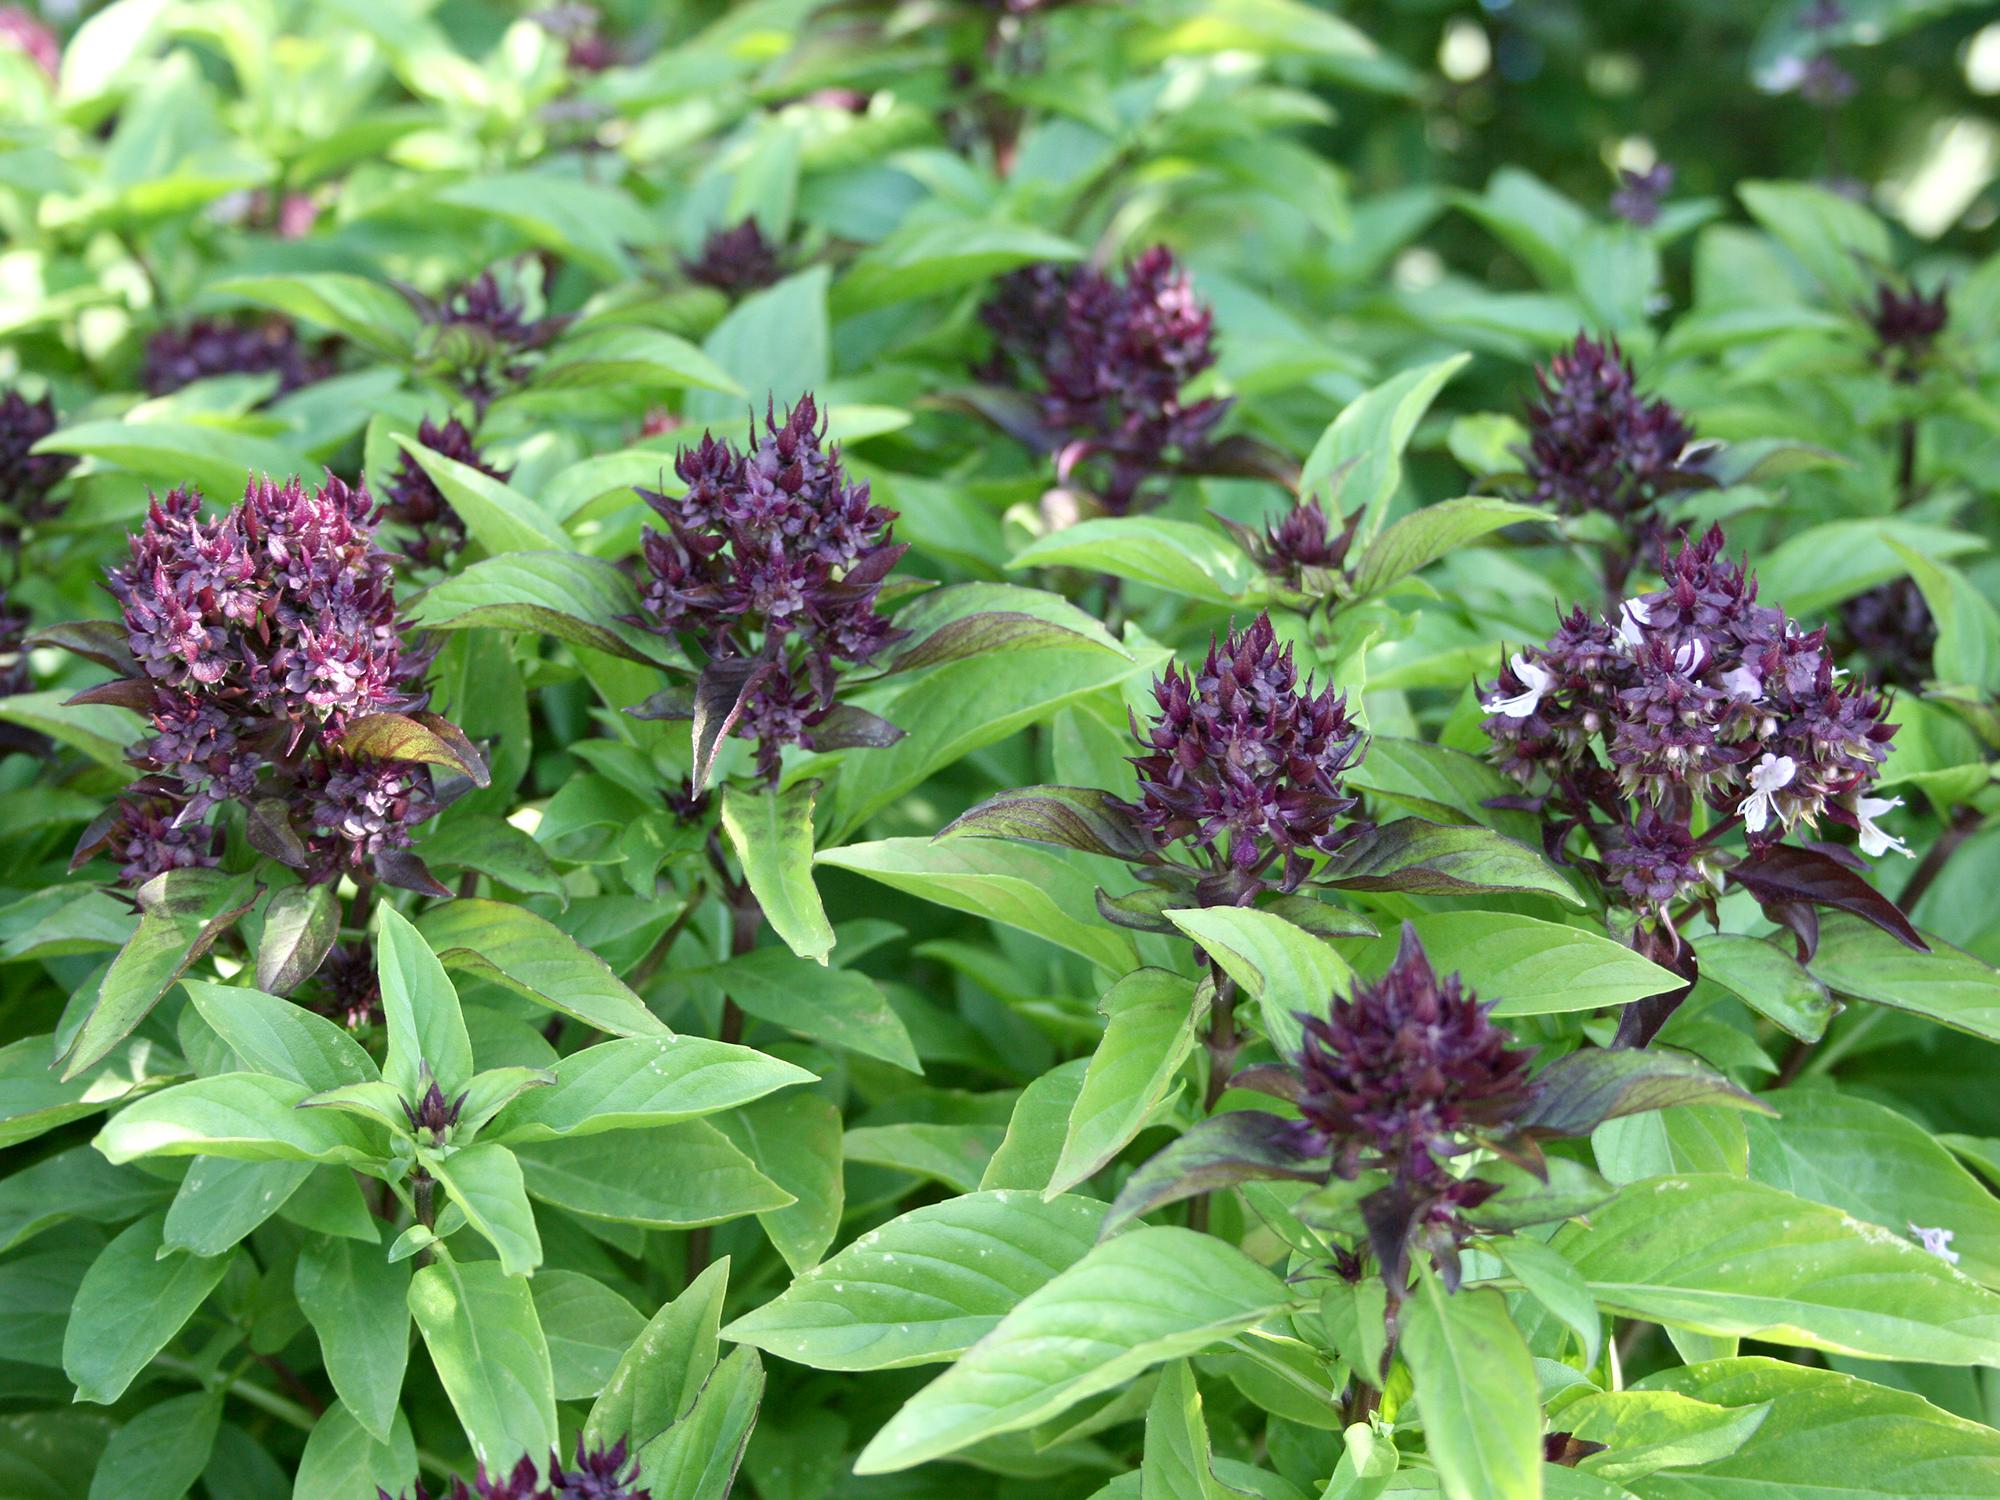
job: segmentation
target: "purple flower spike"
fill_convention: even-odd
[[[718,229],[708,234],[698,256],[681,261],[684,274],[693,281],[719,291],[734,300],[778,282],[784,272],[777,247],[770,244],[754,217],[727,229]]]
[[[140,383],[154,396],[164,395],[203,379],[224,375],[276,373],[279,378],[278,394],[282,395],[331,376],[335,366],[326,347],[310,352],[301,345],[292,324],[274,317],[250,321],[203,318],[159,331],[147,341]]]
[[[415,533],[401,546],[406,557],[419,566],[444,566],[466,542],[466,527],[436,484],[410,453],[404,452],[385,492],[381,516]],[[454,416],[440,426],[425,418],[421,421],[416,438],[421,446],[504,483],[512,472],[489,464],[475,444],[471,431]]]
[[[589,1448],[580,1437],[574,1465],[567,1468],[551,1457],[549,1500],[651,1500],[651,1491],[638,1485],[639,1465],[636,1457],[628,1458],[628,1445],[622,1438],[609,1448]]]
[[[1530,443],[1526,458],[1535,498],[1569,515],[1602,512],[1621,522],[1647,518],[1656,501],[1691,471],[1686,452],[1694,434],[1685,419],[1667,402],[1642,397],[1631,368],[1615,340],[1602,344],[1581,333],[1573,345],[1535,372],[1541,399],[1528,408]]]
[[[0,540],[10,545],[17,541],[22,529],[54,519],[62,508],[50,500],[51,492],[79,461],[75,456],[57,453],[33,454],[33,447],[56,430],[58,420],[51,396],[45,394],[38,402],[29,402],[16,390],[9,388],[0,397]]]

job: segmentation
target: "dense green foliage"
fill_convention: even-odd
[[[485,0],[118,0],[0,14],[0,1500],[725,1499],[913,1498],[1679,1500],[2000,1494],[2000,561],[1999,21],[1954,0],[1396,0],[842,0],[511,7]]]

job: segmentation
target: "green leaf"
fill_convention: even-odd
[[[797,1092],[762,1100],[712,1121],[795,1202],[758,1213],[759,1223],[794,1275],[817,1265],[838,1232],[844,1205],[844,1162],[840,1112],[831,1100],[815,1093]]]
[[[975,806],[942,829],[936,838],[975,837],[1013,839],[1131,861],[1151,860],[1157,851],[1151,837],[1128,806],[1108,792],[1090,787],[1039,785],[999,794]]]
[[[69,1122],[98,1114],[139,1091],[185,1071],[185,1066],[154,1043],[143,1039],[131,1042],[98,1067],[70,1081],[60,1080],[49,1066],[50,1037],[32,1035],[0,1048],[0,1148],[31,1140]]]
[[[1823,614],[1844,600],[1902,575],[1907,568],[1890,546],[1897,543],[1938,561],[1980,550],[1982,542],[1972,533],[1895,518],[1833,520],[1789,531],[1785,538],[1763,555],[1758,567],[1762,595],[1781,600],[1794,616],[1808,620]]]
[[[854,970],[828,968],[799,958],[781,948],[769,946],[715,965],[675,971],[655,990],[665,1001],[699,993],[717,999],[727,994],[750,1016],[915,1073],[921,1070],[907,1030],[873,980]]]
[[[106,704],[71,704],[66,694],[54,692],[30,693],[0,697],[0,721],[15,723],[45,735],[76,750],[127,780],[133,773],[126,750],[142,733],[142,723],[131,711]]]
[[[1856,307],[1867,302],[1873,294],[1877,269],[1892,264],[1893,250],[1887,226],[1871,209],[1823,186],[1800,182],[1748,181],[1737,184],[1736,192],[1753,217],[1782,242],[1834,298]]]
[[[215,870],[172,870],[145,883],[138,892],[141,911],[139,925],[106,969],[84,1022],[64,1058],[63,1079],[66,1083],[104,1059],[141,1021],[181,975],[248,911],[257,894],[248,877],[228,877]]]
[[[1925,1016],[1952,1028],[1991,1040],[2000,1040],[2000,972],[1972,955],[1929,936],[1930,954],[1914,952],[1874,925],[1848,915],[1829,913],[1822,919],[1820,945],[1808,966],[1813,975],[1836,993]]]
[[[542,1261],[542,1246],[518,1161],[506,1147],[488,1142],[479,1142],[445,1154],[437,1154],[430,1168],[474,1229],[494,1246],[506,1275],[527,1277]]]
[[[830,369],[827,293],[831,272],[827,266],[814,266],[742,300],[704,340],[704,351],[735,380],[743,395],[697,390],[690,392],[682,407],[689,424],[724,424],[741,432],[748,405],[762,415],[767,397],[781,417],[802,395],[824,384]]]
[[[1685,981],[1620,944],[1579,928],[1511,914],[1463,911],[1416,914],[1410,918],[1437,973],[1460,972],[1483,1001],[1494,1003],[1497,1015],[1512,1016],[1577,1011],[1625,1004],[1637,999],[1681,988]],[[1396,953],[1397,938],[1388,935],[1348,950],[1358,971],[1365,975],[1383,972]]]
[[[812,878],[813,846],[813,802],[820,783],[808,780],[780,791],[769,787],[724,786],[719,818],[747,882],[772,929],[796,955],[825,964],[836,940]]]
[[[1031,262],[1071,262],[1082,258],[1084,252],[1072,242],[1036,228],[1011,223],[919,223],[874,245],[850,265],[833,291],[833,310],[842,317],[892,304],[931,296],[981,282]]]
[[[1820,1500],[1877,1500],[1891,1496],[1973,1497],[1989,1491],[2000,1466],[2000,1432],[1944,1412],[1919,1396],[1827,1370],[1762,1358],[1715,1360],[1646,1376],[1635,1389],[1668,1391],[1725,1408],[1769,1407],[1764,1420],[1742,1446],[1687,1476],[1663,1474],[1633,1482],[1633,1491],[1648,1500],[1761,1500],[1782,1495],[1811,1495]]]
[[[189,485],[225,501],[241,497],[248,476],[287,476],[312,471],[301,453],[272,439],[213,425],[159,421],[100,420],[69,424],[37,444],[37,451],[76,454],[96,459],[163,487]]]
[[[1291,1292],[1269,1271],[1220,1240],[1175,1227],[1148,1227],[1111,1239],[1021,1302],[953,1366],[904,1405],[863,1451],[854,1467],[861,1474],[892,1472],[951,1453],[984,1438],[1033,1426],[1166,1360],[1192,1355],[1261,1321],[1291,1303]]]
[[[109,1405],[119,1399],[137,1376],[182,1328],[228,1271],[233,1255],[207,1258],[175,1253],[162,1259],[164,1215],[155,1213],[128,1226],[92,1263],[76,1293],[63,1342],[63,1369],[77,1388],[77,1400]]]
[[[1218,963],[1260,1006],[1266,1035],[1281,1052],[1296,1052],[1303,1037],[1297,1013],[1322,1013],[1333,996],[1346,994],[1353,984],[1353,970],[1326,940],[1273,913],[1249,908],[1214,907],[1167,911],[1164,915]]]
[[[1355,569],[1353,584],[1355,598],[1365,599],[1431,563],[1504,526],[1527,522],[1552,523],[1553,517],[1545,510],[1500,499],[1474,497],[1444,501],[1422,507],[1392,524],[1367,547]]]
[[[214,295],[239,298],[303,320],[367,348],[371,352],[398,362],[406,361],[422,324],[410,301],[388,285],[357,275],[335,272],[238,277],[213,284],[209,289]]]
[[[524,1452],[539,1464],[556,1445],[557,1429],[550,1356],[527,1280],[507,1275],[496,1262],[442,1262],[417,1271],[409,1286],[408,1303],[442,1383],[479,1463],[490,1473],[505,1473]]]
[[[1492,1238],[1482,1246],[1496,1256],[1527,1293],[1580,1337],[1586,1368],[1596,1365],[1602,1337],[1602,1317],[1580,1275],[1568,1261],[1536,1239],[1522,1234]]]
[[[394,1495],[403,1495],[417,1475],[416,1450],[407,1421],[399,1411],[393,1415],[389,1440],[382,1443],[371,1436],[340,1401],[335,1401],[320,1418],[308,1436],[299,1464],[292,1500],[352,1500],[357,1493],[365,1495],[371,1485]]]
[[[258,990],[189,979],[182,982],[201,1017],[247,1066],[272,1077],[290,1079],[316,1091],[378,1078],[375,1062],[342,1027],[300,1006]]]
[[[377,1444],[391,1443],[408,1359],[410,1267],[407,1262],[390,1263],[380,1246],[324,1236],[309,1236],[301,1246],[293,1280],[299,1307],[317,1334],[327,1375],[350,1418]]]
[[[989,1162],[979,1184],[981,1190],[1010,1188],[1043,1191],[1052,1179],[1067,1133],[1068,1123],[1089,1065],[1089,1058],[1076,1058],[1056,1066],[1023,1089],[1016,1101],[1004,1138]]]
[[[624,1352],[646,1330],[646,1320],[629,1301],[591,1277],[572,1271],[547,1268],[534,1276],[530,1284],[539,1320],[548,1340],[555,1394],[560,1401],[596,1398],[617,1370]]]
[[[1533,1358],[1498,1292],[1469,1290],[1449,1295],[1435,1275],[1425,1274],[1403,1312],[1400,1352],[1410,1367],[1427,1447],[1449,1500],[1538,1500],[1542,1493],[1540,1402]]]
[[[1776,1110],[1776,1118],[1748,1121],[1750,1173],[1755,1179],[1813,1201],[1838,1208],[1903,1237],[1914,1238],[1913,1226],[1950,1229],[1950,1245],[1962,1273],[1990,1287],[2000,1287],[2000,1202],[1921,1126],[1896,1111],[1871,1100],[1823,1090],[1791,1089],[1762,1096]]]
[[[732,1486],[761,1403],[765,1380],[758,1354],[750,1348],[738,1348],[717,1366],[687,1416],[646,1445],[638,1454],[641,1482],[654,1494],[692,1500],[725,1500]]]
[[[1756,1433],[1771,1411],[1769,1404],[1725,1408],[1669,1392],[1629,1390],[1587,1393],[1563,1410],[1564,1423],[1578,1440],[1605,1444],[1612,1451],[1586,1456],[1581,1465],[1587,1472],[1614,1481],[1630,1481],[1664,1469],[1698,1468],[1738,1452]]]
[[[1128,659],[1129,654],[1099,621],[1060,596],[1044,590],[992,582],[964,582],[930,590],[898,609],[894,617],[897,627],[911,632],[910,643],[899,650],[890,670],[902,672],[985,654],[1049,649],[1101,653]]]
[[[925,838],[894,838],[818,852],[815,862],[851,870],[934,903],[1018,928],[1064,947],[1118,974],[1136,967],[1136,954],[1125,935],[1080,913],[1093,913],[1095,882],[1068,858],[1039,848],[982,840],[936,844]]]
[[[623,1439],[640,1448],[689,1412],[715,1365],[719,1347],[718,1331],[730,1264],[726,1256],[706,1268],[678,1297],[663,1305],[627,1347],[594,1404],[583,1429],[586,1442],[606,1446]]]
[[[1718,932],[1697,938],[1692,943],[1702,978],[1724,989],[1798,1039],[1815,1042],[1823,1035],[1834,1008],[1826,987],[1786,952],[1767,940]]]
[[[1163,1372],[1146,1415],[1140,1491],[1147,1500],[1224,1500],[1247,1493],[1222,1484],[1215,1476],[1200,1394],[1187,1360],[1176,1360]]]
[[[445,965],[496,982],[547,1007],[616,1036],[671,1036],[671,1032],[603,960],[544,918],[511,903],[462,897],[423,913],[418,928]]]
[[[2000,687],[2000,612],[1960,570],[1929,558],[1891,539],[1888,545],[1902,558],[1923,596],[1937,630],[1932,656],[1933,676],[1944,682],[1985,689],[1990,694]]]
[[[536,246],[577,262],[602,279],[617,279],[631,273],[629,247],[651,242],[657,231],[644,211],[622,190],[558,171],[523,170],[488,174],[422,190],[424,203],[458,207],[506,223]],[[455,53],[447,51],[440,61],[463,62]]]
[[[161,1401],[128,1420],[113,1434],[91,1478],[88,1500],[181,1500],[207,1467],[221,1421],[223,1401],[219,1392],[182,1395]]]
[[[1439,361],[1409,369],[1361,395],[1346,407],[1320,437],[1303,466],[1297,491],[1308,496],[1330,485],[1334,507],[1344,514],[1363,507],[1366,513],[1360,533],[1363,542],[1372,542],[1380,528],[1384,511],[1401,484],[1402,457],[1422,417],[1444,387],[1472,358],[1462,353]]]
[[[553,346],[531,381],[533,392],[636,388],[649,392],[670,389],[698,388],[741,398],[747,393],[713,359],[685,339],[657,329],[638,326],[591,327],[571,334]]]
[[[494,555],[516,552],[572,551],[576,549],[563,529],[530,498],[496,478],[427,447],[407,433],[392,433],[392,438],[438,487],[475,542]]]
[[[2000,1359],[2000,1299],[1909,1241],[1769,1186],[1716,1174],[1657,1177],[1630,1185],[1590,1216],[1590,1227],[1565,1226],[1552,1243],[1577,1266],[1598,1302],[1619,1312],[1712,1334],[1743,1337],[1864,1357],[1942,1363],[1988,1363]]]
[[[482,1139],[505,1143],[528,1142],[669,1124],[731,1109],[790,1085],[815,1081],[808,1071],[742,1046],[688,1036],[623,1038],[585,1048],[554,1064],[555,1085],[526,1092],[507,1106],[482,1133]]]
[[[234,1072],[180,1084],[129,1105],[108,1121],[94,1144],[114,1164],[152,1156],[213,1155],[248,1161],[307,1161],[352,1165],[375,1160],[382,1154],[361,1123],[341,1113],[297,1107],[313,1092],[301,1083],[257,1073]]]
[[[312,1163],[291,1161],[239,1161],[218,1157],[195,1157],[168,1211],[162,1243],[167,1250],[211,1257],[226,1252],[281,1209],[314,1169]]]
[[[1227,605],[1240,600],[1252,583],[1252,569],[1246,558],[1222,535],[1197,524],[1151,516],[1094,517],[1046,534],[1022,549],[1006,565],[1011,572],[1033,567],[1070,567],[1127,579],[1204,603]]]
[[[74,1219],[97,1223],[121,1223],[158,1206],[172,1186],[155,1181],[142,1172],[114,1167],[89,1146],[77,1146],[21,1167],[0,1181],[0,1254],[10,1251],[58,1224]]]
[[[1517,1122],[1523,1126],[1569,1136],[1586,1135],[1606,1120],[1683,1105],[1717,1105],[1769,1114],[1772,1106],[1750,1095],[1694,1057],[1661,1048],[1642,1049],[1589,1047],[1564,1055],[1534,1077],[1532,1102]]]
[[[546,634],[569,643],[647,665],[676,665],[681,655],[671,643],[627,621],[641,612],[636,585],[611,562],[569,551],[524,549],[482,559],[431,586],[416,600],[412,624],[441,631],[492,629]]]
[[[276,994],[288,994],[316,973],[339,933],[340,907],[331,885],[285,887],[273,893],[267,907],[257,950],[255,972],[258,988]]]
[[[907,1121],[851,1128],[842,1137],[843,1156],[847,1161],[866,1163],[933,1179],[962,1194],[975,1190],[986,1162],[1004,1137],[1004,1127],[996,1123],[977,1121]]]
[[[1331,888],[1436,895],[1464,895],[1503,892],[1551,895],[1575,907],[1584,905],[1569,881],[1536,850],[1485,827],[1446,827],[1413,817],[1373,827],[1339,847],[1317,879]]]
[[[988,1334],[1015,1305],[1081,1259],[1094,1243],[1105,1205],[1085,1198],[1066,1195],[1047,1200],[1029,1191],[979,1191],[915,1209],[875,1229],[796,1279],[784,1293],[728,1325],[724,1336],[799,1364],[834,1370],[887,1369],[950,1360]]]
[[[388,1041],[382,1076],[408,1100],[414,1102],[424,1093],[423,1072],[434,1078],[450,1097],[463,1088],[476,1068],[457,994],[432,945],[392,905],[379,907],[376,938],[376,960]]]
[[[662,1229],[686,1229],[782,1207],[793,1200],[715,1127],[703,1120],[692,1120],[636,1134],[622,1132],[524,1145],[516,1151],[530,1195],[539,1201],[589,1217]]]
[[[1107,1021],[1105,1033],[1093,1055],[1071,1114],[1060,1158],[1045,1194],[1052,1198],[1071,1189],[1102,1170],[1125,1148],[1174,1089],[1180,1070],[1194,1049],[1197,1027],[1207,1008],[1197,1006],[1194,987],[1187,979],[1157,968],[1136,970],[1113,985],[1098,1004]]]

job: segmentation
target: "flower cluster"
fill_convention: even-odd
[[[565,65],[574,72],[595,73],[605,71],[617,61],[616,50],[602,30],[602,16],[597,7],[572,0],[563,0],[531,12],[531,18],[552,36],[565,43]]]
[[[241,504],[216,520],[203,520],[199,494],[183,488],[151,503],[144,528],[130,539],[130,560],[109,570],[108,587],[120,606],[133,675],[85,694],[139,710],[153,731],[130,751],[143,773],[111,836],[126,879],[140,880],[168,868],[213,861],[215,835],[200,825],[220,803],[249,806],[252,842],[322,881],[408,846],[411,828],[434,812],[430,770],[422,764],[351,753],[339,743],[347,729],[372,715],[422,710],[424,656],[405,652],[398,637],[390,558],[375,546],[373,504],[366,490],[332,478],[309,492],[297,479],[252,481]]]
[[[1650,227],[1657,222],[1663,201],[1674,185],[1676,174],[1674,167],[1667,162],[1657,162],[1646,170],[1621,169],[1619,185],[1609,202],[1612,213],[1632,225],[1643,228]]]
[[[1686,454],[1694,433],[1682,415],[1664,400],[1648,400],[1639,392],[1633,371],[1615,340],[1604,344],[1580,334],[1573,345],[1535,372],[1540,398],[1528,408],[1530,443],[1524,456],[1535,499],[1570,515],[1600,512],[1627,526],[1650,523],[1654,505],[1668,490],[1687,484],[1697,475]]]
[[[758,770],[775,781],[782,747],[838,748],[834,725],[836,681],[841,665],[868,663],[902,635],[877,608],[883,581],[907,547],[890,540],[894,513],[871,502],[868,484],[849,482],[809,393],[779,422],[769,409],[760,435],[754,426],[743,450],[705,433],[699,445],[678,452],[675,468],[687,488],[678,498],[641,490],[666,527],[644,532],[643,624],[661,635],[687,638],[708,655],[708,680],[733,683],[742,706],[733,733],[758,742]]]
[[[1711,876],[1714,837],[1740,820],[1752,851],[1766,850],[1796,828],[1814,828],[1822,818],[1856,828],[1865,854],[1903,848],[1873,821],[1894,804],[1868,796],[1894,733],[1883,697],[1836,668],[1823,629],[1806,632],[1780,609],[1757,604],[1755,578],[1725,555],[1722,531],[1716,527],[1662,559],[1664,587],[1625,602],[1615,623],[1578,609],[1563,619],[1547,644],[1518,653],[1481,697],[1496,757],[1514,775],[1543,793],[1554,849],[1576,827],[1587,828],[1625,895],[1640,908],[1659,912]],[[1698,799],[1724,815],[1726,821],[1697,841],[1689,826]]]
[[[590,1447],[579,1437],[575,1462],[566,1468],[557,1454],[550,1455],[547,1481],[543,1481],[534,1462],[524,1455],[506,1474],[489,1475],[482,1466],[471,1486],[456,1477],[440,1500],[552,1500],[651,1500],[651,1491],[639,1484],[639,1465],[623,1438],[609,1447]],[[423,1484],[414,1486],[414,1500],[430,1500]],[[392,1500],[388,1493],[378,1488],[378,1500]]]
[[[1868,322],[1878,342],[1880,358],[1900,379],[1911,379],[1949,322],[1948,294],[1942,286],[1930,297],[1914,286],[1904,292],[1886,280],[1877,286],[1875,306],[1868,310]]]
[[[1203,899],[1219,905],[1248,902],[1274,862],[1281,860],[1280,889],[1294,891],[1310,870],[1314,854],[1333,852],[1357,831],[1343,821],[1358,804],[1342,790],[1341,778],[1360,758],[1364,738],[1346,714],[1346,700],[1329,686],[1315,695],[1310,680],[1300,687],[1290,646],[1279,646],[1268,616],[1262,613],[1250,627],[1213,643],[1201,667],[1184,673],[1174,664],[1153,684],[1158,713],[1150,728],[1132,727],[1147,752],[1133,759],[1140,783],[1137,819],[1159,845],[1182,842],[1209,866]]]
[[[30,402],[12,387],[0,397],[0,542],[14,546],[24,529],[53,518],[61,508],[50,500],[51,492],[79,461],[74,456],[60,453],[34,454],[33,447],[56,430],[58,423],[52,397],[46,394],[37,402]]]
[[[1848,647],[1864,656],[1881,680],[1915,688],[1931,675],[1933,651],[1937,640],[1937,625],[1920,588],[1907,576],[1846,599],[1840,610],[1841,632]]]
[[[530,317],[525,301],[506,287],[490,268],[436,300],[404,292],[434,332],[429,357],[481,412],[502,392],[525,381],[534,369],[528,356],[555,338],[570,320],[563,316]]]
[[[28,617],[10,609],[5,589],[0,589],[0,698],[30,691],[33,684],[28,662],[25,638],[29,623]]]
[[[466,541],[465,525],[436,484],[412,455],[405,451],[385,490],[381,516],[414,533],[401,544],[404,555],[419,566],[444,566]],[[454,416],[440,426],[425,418],[421,421],[416,438],[420,445],[497,480],[505,481],[512,471],[490,465],[477,446],[470,430]]]
[[[758,222],[753,217],[727,229],[717,229],[707,236],[698,256],[681,261],[683,273],[692,281],[718,290],[733,300],[776,283],[784,273],[779,250],[767,240]]]
[[[353,943],[337,943],[329,950],[315,978],[312,1008],[354,1032],[366,1031],[381,1019],[381,990],[372,945],[364,939]]]
[[[1367,1171],[1385,1171],[1390,1180],[1376,1209],[1367,1212],[1377,1253],[1394,1285],[1409,1248],[1423,1248],[1449,1268],[1467,1231],[1459,1215],[1493,1196],[1494,1184],[1452,1175],[1444,1163],[1472,1148],[1480,1136],[1506,1135],[1530,1102],[1527,1051],[1519,1050],[1456,976],[1438,977],[1412,927],[1405,924],[1397,959],[1376,983],[1357,986],[1350,1000],[1334,1000],[1327,1017],[1300,1014],[1304,1043],[1298,1059],[1298,1106],[1305,1121],[1328,1140],[1335,1174],[1350,1181]]]
[[[1165,247],[1153,247],[1127,266],[1122,280],[1091,267],[1030,266],[1005,277],[980,315],[997,340],[992,373],[1038,382],[1042,418],[1058,442],[1058,472],[1066,479],[1083,464],[1095,466],[1097,499],[1114,515],[1132,510],[1151,481],[1204,449],[1229,403],[1212,398],[1187,403],[1181,394],[1188,381],[1214,363],[1211,310],[1194,293],[1189,277]]]
[[[1261,531],[1218,516],[1254,563],[1270,578],[1296,591],[1320,598],[1333,592],[1344,571],[1364,512],[1360,507],[1343,519],[1337,531],[1323,506],[1310,497],[1301,497],[1291,508]]]
[[[331,376],[335,367],[327,346],[312,350],[301,344],[293,326],[282,318],[270,317],[247,321],[206,317],[155,332],[147,341],[140,378],[144,388],[155,397],[167,394],[203,379],[226,375],[275,373],[279,379],[278,394],[285,394]]]

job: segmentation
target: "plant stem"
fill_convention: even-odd
[[[746,885],[735,885],[731,891],[731,957],[741,957],[755,950],[763,922],[761,906]],[[712,1252],[711,1231],[707,1225],[691,1230],[688,1238],[686,1279],[690,1285],[709,1264]],[[725,995],[718,1030],[718,1039],[730,1045],[740,1042],[744,1025],[744,1013],[733,999]]]
[[[1204,1113],[1212,1113],[1227,1086],[1242,1041],[1233,1020],[1237,990],[1235,983],[1210,959],[1210,969],[1214,990],[1205,1042],[1209,1060],[1208,1079],[1205,1092]],[[1205,1192],[1190,1200],[1189,1227],[1205,1233],[1210,1223],[1211,1195]]]

